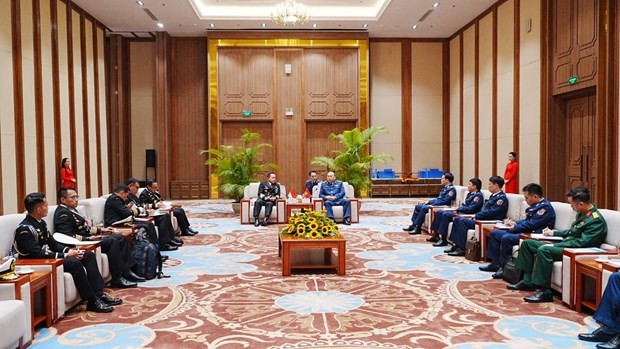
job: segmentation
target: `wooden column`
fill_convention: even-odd
[[[156,77],[155,88],[156,108],[154,126],[157,161],[157,179],[160,191],[164,197],[170,197],[170,182],[172,179],[170,175],[171,159],[170,160],[172,137],[171,117],[172,113],[171,102],[171,94],[172,90],[171,81],[171,38],[166,32],[158,32],[156,35],[156,67],[155,65]]]

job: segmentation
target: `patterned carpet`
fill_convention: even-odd
[[[191,221],[200,234],[186,239],[185,245],[177,251],[165,253],[170,256],[164,271],[172,278],[147,281],[138,289],[108,290],[112,295],[124,298],[124,303],[109,314],[86,313],[84,303],[75,307],[54,327],[38,331],[32,348],[264,348],[284,349],[305,348],[507,348],[595,348],[595,343],[577,341],[576,334],[596,328],[590,315],[577,313],[563,306],[557,297],[553,303],[527,304],[521,300],[526,293],[506,290],[504,281],[492,280],[489,273],[477,271],[479,264],[443,254],[443,248],[435,248],[425,241],[426,236],[411,236],[401,231],[401,227],[408,225],[414,199],[371,200],[363,201],[360,225],[340,226],[347,241],[347,274],[343,278],[334,274],[281,276],[281,262],[277,252],[277,226],[255,228],[251,225],[240,225],[229,204],[221,201],[186,202],[185,206]]]

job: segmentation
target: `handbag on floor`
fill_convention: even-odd
[[[465,257],[467,260],[474,261],[479,261],[481,257],[480,245],[480,241],[479,241],[474,238],[472,238],[466,242],[466,252]]]
[[[504,266],[503,273],[503,280],[510,284],[516,284],[521,280],[523,275],[522,271],[516,268],[516,259],[515,255],[518,251],[517,249],[509,259]]]

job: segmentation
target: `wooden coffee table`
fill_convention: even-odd
[[[278,252],[282,259],[282,276],[291,276],[291,269],[337,269],[338,275],[344,276],[346,272],[345,266],[346,250],[346,240],[341,234],[325,237],[321,239],[310,239],[297,237],[291,234],[279,233]],[[303,260],[299,261],[292,256],[292,251],[295,250],[299,253],[315,249],[324,249],[322,261],[318,263],[314,260]],[[337,249],[337,261],[332,252],[333,247]]]
[[[34,335],[36,326],[43,323],[48,328],[52,326],[52,294],[51,271],[38,271],[31,274],[30,275],[32,310],[32,334]]]

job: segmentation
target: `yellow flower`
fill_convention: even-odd
[[[311,230],[310,232],[310,236],[311,238],[315,238],[322,237],[322,235],[316,230]]]
[[[320,225],[316,222],[311,222],[309,225],[310,229],[313,230],[317,230],[319,226]]]
[[[330,231],[331,230],[329,226],[324,225],[321,229],[322,233],[324,234],[328,234]]]

